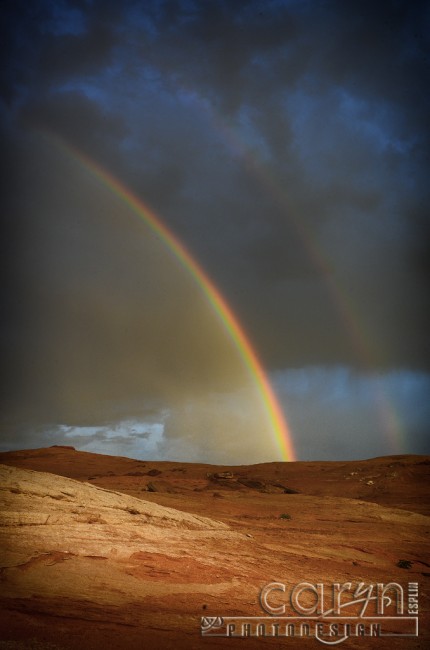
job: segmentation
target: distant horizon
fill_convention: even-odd
[[[325,459],[296,460],[288,461],[280,461],[280,460],[251,463],[228,464],[181,460],[137,458],[132,457],[85,450],[86,449],[78,449],[72,445],[54,444],[47,447],[26,448],[12,449],[0,449],[0,454],[5,453],[11,453],[23,451],[38,451],[57,448],[62,449],[67,449],[83,453],[87,453],[102,456],[108,456],[114,458],[125,458],[125,459],[139,462],[156,463],[191,464],[192,465],[205,465],[217,467],[244,467],[256,465],[265,465],[279,463],[327,463],[362,462],[375,460],[416,457],[419,458],[430,458],[430,454],[390,454],[379,456],[364,458],[342,459],[329,460]]]

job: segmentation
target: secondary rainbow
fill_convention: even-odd
[[[291,461],[296,459],[291,433],[284,414],[264,369],[244,330],[227,302],[215,284],[178,238],[162,221],[147,204],[137,197],[121,182],[109,172],[86,155],[67,143],[56,141],[61,149],[65,150],[114,194],[127,204],[129,208],[155,232],[192,276],[201,289],[234,343],[257,388],[262,400],[274,435],[283,460]]]
[[[212,105],[188,89],[184,88],[200,113],[205,112],[208,118],[208,123],[221,137],[225,144],[234,155],[242,158],[246,163],[247,168],[267,192],[283,209],[284,217],[293,228],[303,246],[308,258],[326,285],[331,301],[337,312],[355,351],[357,362],[362,370],[374,375],[374,368],[378,366],[377,360],[374,354],[374,345],[364,319],[350,297],[350,293],[320,243],[315,233],[298,214],[283,184],[275,178],[256,151],[252,149],[230,124],[214,109]],[[381,386],[374,384],[374,399],[382,429],[390,446],[390,453],[402,453],[405,448],[405,433],[395,406]]]

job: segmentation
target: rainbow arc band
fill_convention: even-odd
[[[265,408],[272,431],[281,454],[281,459],[285,461],[292,461],[296,459],[291,432],[284,414],[264,369],[243,328],[217,287],[179,239],[145,203],[134,195],[126,186],[101,166],[86,155],[66,142],[55,139],[58,147],[70,155],[129,207],[164,243],[189,273],[200,288],[236,347],[242,360],[249,372],[260,395]]]
[[[351,298],[351,293],[341,274],[320,242],[316,232],[297,210],[291,198],[284,180],[277,178],[258,150],[249,144],[234,121],[227,121],[212,103],[199,94],[192,86],[174,84],[175,90],[186,99],[188,108],[194,107],[196,115],[206,114],[208,129],[218,134],[228,150],[246,166],[247,171],[266,192],[268,197],[282,208],[284,217],[295,232],[308,259],[327,288],[327,295],[336,312],[355,353],[356,363],[361,370],[371,375],[375,374],[375,367],[378,367],[378,352],[380,344],[366,322],[366,316]],[[373,399],[381,426],[392,453],[396,454],[404,453],[406,434],[396,407],[382,386],[374,383]]]

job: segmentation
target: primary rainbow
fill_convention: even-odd
[[[259,359],[242,327],[227,302],[213,282],[183,244],[149,207],[108,171],[80,151],[65,143],[57,143],[77,160],[112,192],[127,204],[129,208],[155,232],[192,276],[201,289],[235,345],[257,388],[262,400],[278,447],[281,453],[282,460],[291,461],[296,459],[291,433],[281,407]]]

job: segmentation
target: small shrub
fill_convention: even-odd
[[[408,560],[400,559],[397,563],[397,567],[405,569],[410,569],[412,566],[412,562]]]
[[[279,517],[280,519],[291,520],[292,518],[290,514],[282,513]]]

